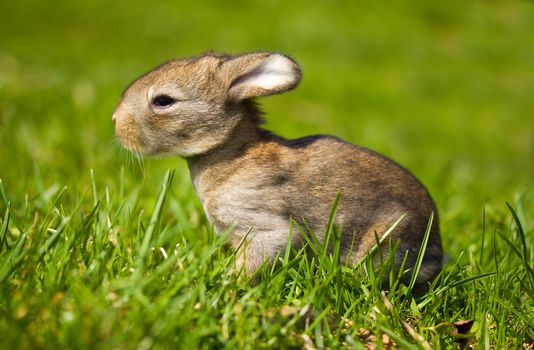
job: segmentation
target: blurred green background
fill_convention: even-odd
[[[225,2],[179,1],[140,2],[86,0],[78,1],[2,1],[0,5],[0,176],[15,208],[22,207],[27,193],[30,202],[41,193],[68,185],[72,198],[90,191],[90,169],[93,169],[98,185],[118,189],[120,168],[125,167],[126,190],[144,180],[146,206],[154,202],[161,176],[166,168],[177,168],[176,191],[192,212],[201,211],[192,191],[183,159],[147,159],[142,166],[121,150],[114,136],[111,114],[124,88],[135,78],[165,60],[210,51],[237,53],[259,50],[281,51],[295,58],[303,67],[304,77],[299,88],[290,93],[261,100],[267,115],[267,127],[289,138],[316,133],[333,134],[384,153],[412,170],[429,188],[440,208],[446,249],[454,253],[459,247],[458,235],[479,233],[474,227],[481,224],[483,207],[490,211],[529,192],[534,172],[534,5],[530,2],[443,2],[423,1],[397,2],[349,1],[229,1]],[[527,211],[533,209],[532,200],[524,201]]]

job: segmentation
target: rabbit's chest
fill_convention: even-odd
[[[251,227],[255,230],[273,229],[273,227],[282,226],[287,226],[287,221],[284,217],[284,213],[282,209],[284,206],[283,199],[274,193],[255,183],[249,183],[238,181],[228,181],[228,183],[215,187],[210,187],[202,189],[196,188],[202,203],[208,219],[213,223],[217,232],[221,232],[230,227],[235,227],[237,232],[248,231]]]

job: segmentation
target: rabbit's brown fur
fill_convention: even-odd
[[[397,262],[408,252],[407,266],[413,266],[431,213],[435,216],[423,265],[417,281],[421,286],[441,271],[442,254],[436,208],[425,187],[409,172],[392,161],[374,152],[330,136],[316,135],[289,141],[260,128],[261,117],[253,98],[284,92],[296,86],[300,79],[300,68],[292,59],[277,53],[253,53],[239,56],[209,54],[165,63],[132,83],[124,93],[113,117],[118,138],[128,148],[148,154],[175,154],[187,158],[193,184],[209,219],[219,232],[229,227],[234,227],[230,242],[237,247],[245,237],[246,241],[240,260],[248,273],[254,272],[265,259],[271,259],[285,247],[288,238],[290,217],[299,223],[309,225],[320,239],[325,229],[333,201],[339,191],[340,199],[335,223],[342,228],[341,252],[343,260],[359,261],[375,243],[375,231],[380,237],[402,214],[406,215],[389,237],[399,243]],[[296,235],[293,243],[300,244],[302,239]],[[162,95],[168,99],[158,100]]]

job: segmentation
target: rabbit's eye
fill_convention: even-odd
[[[175,99],[169,96],[165,95],[159,95],[155,97],[154,97],[152,101],[152,103],[154,106],[161,107],[166,107],[171,105],[175,103],[176,101]]]

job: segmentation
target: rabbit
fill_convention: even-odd
[[[417,280],[419,286],[428,284],[442,269],[442,249],[436,207],[428,191],[409,171],[382,155],[363,147],[354,145],[332,136],[318,135],[289,140],[261,128],[262,116],[255,98],[286,92],[296,87],[301,79],[301,67],[291,58],[278,52],[255,52],[235,56],[212,53],[166,62],[136,80],[124,91],[112,117],[117,138],[125,148],[148,155],[176,155],[186,158],[193,185],[208,218],[218,233],[232,228],[228,243],[238,250],[237,266],[251,275],[264,263],[272,263],[275,256],[286,248],[290,230],[290,220],[310,229],[322,240],[334,199],[339,195],[335,225],[341,229],[340,255],[343,262],[357,263],[376,245],[376,235],[382,236],[401,216],[405,215],[387,238],[397,243],[396,263],[400,265],[407,251],[406,267],[413,267],[430,217],[434,215],[426,251]],[[292,234],[294,246],[302,246],[305,241],[299,234]]]

